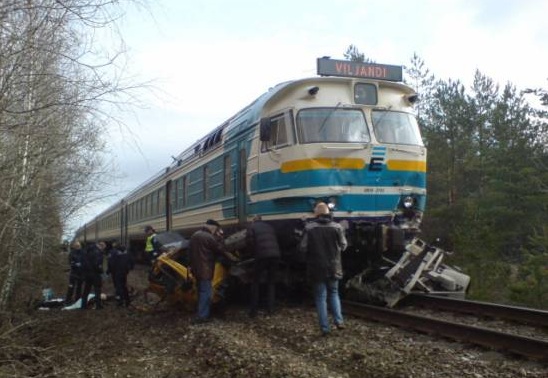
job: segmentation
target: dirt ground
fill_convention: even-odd
[[[150,311],[143,300],[142,292],[147,286],[146,269],[141,267],[130,274],[130,282],[137,294],[130,309],[116,307],[114,300],[106,301],[104,310],[33,310],[23,318],[3,324],[0,330],[0,377],[284,377],[492,377],[548,377],[548,366],[460,344],[432,338],[376,323],[369,323],[356,319],[346,319],[347,329],[334,332],[328,337],[320,336],[314,310],[309,306],[282,304],[274,315],[248,319],[245,308],[238,304],[229,307],[222,317],[215,317],[213,322],[202,325],[191,325],[192,313],[173,307],[160,305],[156,311]],[[112,294],[112,286],[107,281],[104,292]]]

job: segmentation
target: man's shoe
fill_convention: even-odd
[[[191,320],[191,324],[196,325],[203,324],[211,322],[211,319],[209,318],[202,318],[196,317]]]
[[[347,327],[342,323],[338,324],[335,325],[338,330],[343,330]]]

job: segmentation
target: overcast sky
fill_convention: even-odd
[[[476,69],[503,85],[510,82],[520,89],[528,87],[548,87],[548,1],[544,0],[328,0],[279,0],[275,1],[239,0],[151,0],[150,10],[130,10],[120,24],[120,31],[127,45],[129,60],[128,73],[144,80],[154,80],[155,92],[143,95],[142,100],[147,108],[136,110],[134,116],[123,116],[127,130],[112,126],[108,138],[114,174],[119,177],[107,191],[115,194],[107,201],[94,204],[75,221],[74,226],[79,226],[119,199],[126,193],[170,164],[172,155],[177,155],[278,82],[316,75],[316,58],[326,56],[341,60],[350,43],[379,64],[407,65],[415,52],[437,78],[459,80],[469,86]]]

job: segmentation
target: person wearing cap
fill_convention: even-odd
[[[312,283],[317,314],[322,335],[327,336],[330,332],[327,304],[329,302],[336,329],[344,329],[340,300],[338,291],[339,281],[343,276],[341,260],[341,252],[347,248],[347,242],[343,227],[338,223],[332,220],[328,206],[322,202],[316,205],[314,211],[316,218],[305,226],[303,237],[300,244],[300,249],[306,253],[307,269],[307,278]]]
[[[145,258],[148,263],[152,265],[158,256],[159,255],[160,245],[156,237],[156,233],[155,229],[151,226],[147,225],[144,230],[146,236],[145,245]]]
[[[196,279],[198,287],[198,303],[197,314],[192,323],[203,323],[209,321],[210,313],[210,307],[212,295],[212,280],[214,275],[215,263],[217,257],[224,256],[231,259],[225,249],[221,239],[219,238],[221,225],[214,220],[209,219],[201,229],[197,231],[191,236],[190,243],[190,265],[192,273]]]

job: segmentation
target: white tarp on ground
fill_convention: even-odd
[[[70,310],[79,309],[81,308],[82,300],[81,298],[69,306],[66,306],[61,309],[63,310]],[[91,299],[93,299],[95,295],[93,294],[89,294],[87,299],[88,303]]]

